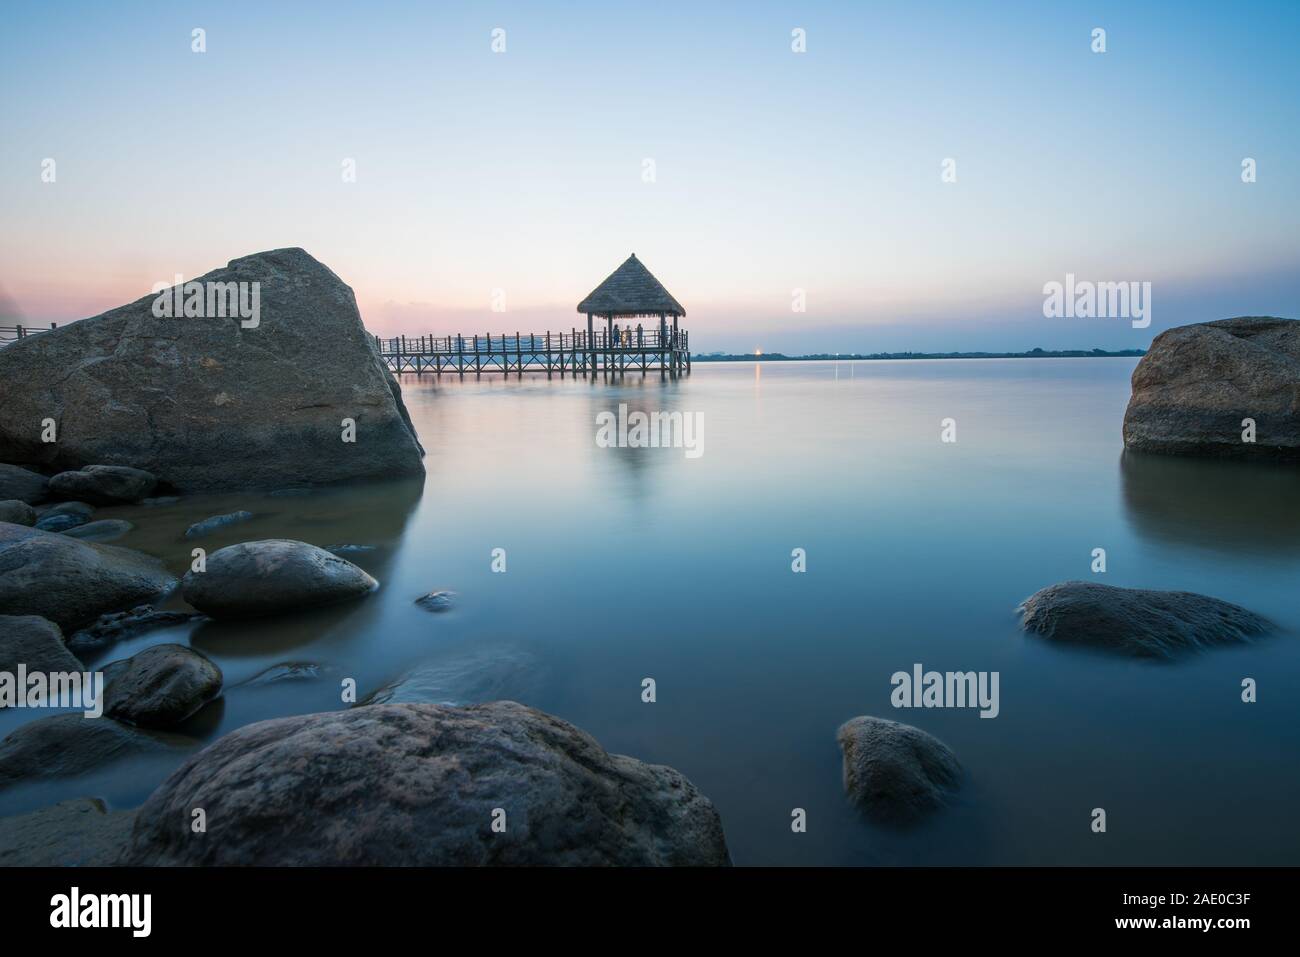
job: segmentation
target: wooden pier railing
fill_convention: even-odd
[[[472,374],[495,372],[521,375],[526,371],[575,376],[657,371],[673,375],[689,373],[691,365],[688,332],[667,330],[630,328],[615,337],[603,330],[588,334],[573,328],[570,333],[455,335],[381,338],[375,335],[375,343],[385,364],[393,372]]]

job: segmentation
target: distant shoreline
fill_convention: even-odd
[[[1023,352],[965,352],[931,353],[910,352],[859,354],[812,354],[791,356],[780,353],[746,354],[692,354],[692,362],[808,361],[842,360],[965,359],[1054,358],[1095,358],[1142,357],[1147,350],[1136,349],[1108,351],[1098,349],[1088,350],[1051,350],[1035,349]]]

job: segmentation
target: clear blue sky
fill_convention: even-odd
[[[245,253],[291,244],[305,247],[354,286],[367,324],[381,332],[530,331],[574,325],[574,304],[632,251],[684,302],[697,349],[812,351],[1144,346],[1163,327],[1251,312],[1300,316],[1300,2],[1222,3],[426,3],[69,3],[8,5],[0,38],[0,322],[70,320],[121,304],[180,272],[189,278]],[[1044,319],[1042,285],[1070,272],[1084,279],[1152,281],[1154,323],[1142,331],[1121,320]],[[1258,161],[1258,182],[1241,183],[1242,158]],[[1107,30],[1107,53],[1090,52],[1092,28]],[[206,29],[207,53],[191,53],[192,28]],[[791,52],[793,28],[807,30],[807,53]],[[791,312],[792,289],[806,289],[807,313]],[[505,290],[506,316],[490,312],[492,290]],[[943,159],[956,160],[957,183],[940,182]],[[506,29],[506,53],[491,52],[491,30]],[[57,182],[41,182],[43,159],[56,160]],[[356,160],[356,183],[343,183],[343,160]],[[654,159],[656,182],[643,182],[643,160]]]

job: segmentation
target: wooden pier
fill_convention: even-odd
[[[11,326],[0,326],[0,347],[12,342],[58,328],[56,323],[51,323],[48,329],[41,327],[34,327],[21,325]]]
[[[527,371],[586,377],[611,376],[658,371],[663,377],[689,374],[691,367],[688,333],[678,325],[686,311],[633,254],[577,306],[577,312],[586,316],[586,330],[573,327],[569,333],[470,335],[375,338],[379,353],[391,372],[479,375],[487,371],[521,376]],[[597,319],[603,320],[605,329],[597,328]]]
[[[374,338],[380,354],[388,369],[395,373],[478,375],[496,373],[523,375],[528,372],[589,377],[653,372],[673,376],[691,372],[688,332],[678,329],[621,329],[617,335],[607,330],[582,331],[575,328],[568,333],[462,335]]]

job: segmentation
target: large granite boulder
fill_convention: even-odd
[[[37,615],[51,620],[67,632],[96,620],[100,615],[154,601],[177,584],[158,559],[129,549],[80,541],[66,536],[18,525],[0,524],[0,615]]]
[[[223,678],[220,668],[205,656],[185,646],[174,644],[162,644],[150,647],[129,658],[111,663],[104,667],[104,713],[109,717],[134,726],[164,729],[179,724],[221,693]]]
[[[29,504],[34,504],[44,500],[47,494],[48,480],[42,475],[14,465],[0,463],[0,500],[16,500]],[[12,401],[9,393],[10,389],[6,387],[5,401],[0,404],[0,410]],[[0,448],[4,447],[0,441]],[[0,417],[4,414],[1,410]]]
[[[29,813],[0,819],[0,866],[31,867],[71,866],[104,867],[114,863],[130,835],[135,816],[135,810],[110,810],[101,799],[84,797],[70,800]]]
[[[78,470],[61,472],[50,478],[48,486],[49,494],[66,499],[78,500],[93,504],[108,505],[123,503],[136,503],[149,496],[157,485],[157,480],[152,474],[144,470],[125,466],[90,465]]]
[[[19,664],[24,665],[28,672],[82,672],[81,662],[67,649],[62,632],[56,624],[42,617],[31,615],[18,616],[0,615],[0,671],[16,675]]]
[[[207,557],[205,572],[188,571],[182,580],[182,595],[193,607],[215,618],[243,618],[275,614],[330,604],[362,597],[379,587],[377,581],[359,567],[321,548],[300,541],[273,539],[241,543],[217,550]]]
[[[237,729],[185,762],[141,807],[123,863],[146,865],[723,865],[730,862],[719,817],[710,802],[676,770],[606,753],[594,739],[568,723],[517,703],[502,701],[462,709],[422,704],[389,704],[265,721]],[[208,833],[194,836],[188,824],[193,807],[206,809]],[[493,830],[494,810],[504,811],[505,832]]]
[[[1300,461],[1300,321],[1270,317],[1243,317],[1174,328],[1159,334],[1132,374],[1132,395],[1124,418],[1123,435],[1126,448],[1148,452]],[[1255,442],[1243,441],[1244,419],[1255,421]]]
[[[219,283],[245,283],[245,305],[252,306],[253,283],[258,283],[258,317],[168,317],[155,315],[155,301],[175,301],[171,289],[0,349],[0,378],[7,386],[0,406],[0,458],[55,470],[79,469],[94,462],[145,468],[163,482],[182,490],[325,484],[360,478],[422,474],[422,453],[393,376],[383,366],[373,339],[363,328],[352,290],[302,249],[289,248],[248,255],[185,285],[202,291],[204,304]],[[32,425],[50,416],[58,422],[58,442],[44,444]],[[341,441],[344,418],[356,421],[356,442]]]
[[[1024,629],[1058,643],[1091,646],[1141,657],[1170,658],[1187,650],[1246,642],[1271,630],[1270,621],[1237,605],[1195,593],[1125,588],[1084,581],[1068,581],[1043,588],[1025,600],[1020,609]]]
[[[882,823],[901,825],[912,824],[945,805],[950,794],[959,788],[963,773],[960,763],[950,749],[935,737],[913,726],[871,716],[858,716],[840,726],[836,734],[843,753],[843,785],[848,796],[869,817]]]

